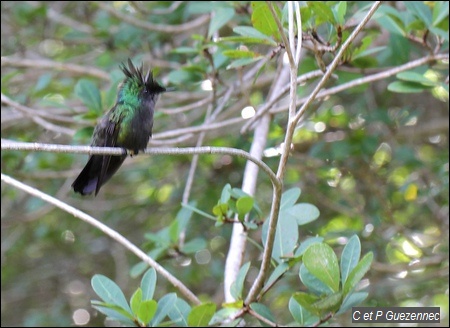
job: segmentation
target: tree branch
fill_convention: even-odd
[[[309,105],[315,98],[320,89],[331,76],[333,71],[337,66],[344,52],[381,4],[378,0],[371,8],[359,25],[355,29],[343,45],[324,75],[321,80],[302,107],[295,115],[295,117],[289,117],[288,125],[282,153],[277,172],[277,179],[281,182],[283,179],[290,150],[293,135],[297,123],[299,119]],[[282,187],[281,183],[274,191],[267,235],[267,239],[264,251],[260,270],[245,300],[245,304],[249,304],[255,300],[263,287],[265,279],[269,268],[273,245],[279,214]],[[289,114],[293,114],[292,106],[295,106],[295,90],[291,90],[291,98]],[[296,78],[295,82],[291,73],[291,88],[296,87]],[[296,67],[294,62],[294,66],[291,65],[291,72]],[[284,34],[284,31],[279,32]]]
[[[92,155],[112,155],[119,156],[129,152],[125,149],[116,147],[102,147],[80,146],[76,146],[53,144],[31,143],[18,142],[4,139],[1,139],[1,150],[19,150],[38,151],[60,153],[87,154]],[[274,185],[279,185],[279,182],[274,173],[263,161],[252,156],[247,152],[240,149],[224,147],[214,147],[204,146],[206,147],[166,148],[148,148],[144,150],[144,154],[159,155],[184,155],[207,154],[224,154],[244,158],[254,163],[266,173]]]
[[[73,64],[56,62],[54,61],[42,59],[24,59],[22,58],[18,59],[11,57],[1,56],[1,66],[27,67],[28,68],[50,69],[54,69],[67,72],[70,72],[82,75],[87,75],[102,79],[110,82],[110,78],[109,74],[97,68],[84,66]]]
[[[72,215],[95,227],[122,245],[133,253],[143,261],[152,267],[175,287],[192,303],[196,305],[201,304],[201,302],[193,292],[191,291],[179,280],[153,259],[123,236],[117,232],[94,218],[83,212],[57,199],[34,188],[18,181],[2,173],[1,176],[1,180],[8,184],[13,186],[47,202],[54,205],[59,208]]]
[[[98,6],[112,15],[129,24],[149,31],[167,33],[182,33],[192,29],[194,29],[206,24],[209,20],[209,15],[203,15],[189,22],[177,25],[154,24],[147,21],[140,20],[133,16],[125,14],[106,4],[100,1],[94,1]]]

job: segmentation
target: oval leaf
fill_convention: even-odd
[[[157,279],[156,272],[154,268],[150,268],[144,275],[141,281],[142,297],[142,301],[150,300],[154,298],[153,297],[156,285]]]
[[[318,295],[328,295],[333,293],[333,290],[331,288],[321,281],[318,278],[311,274],[304,264],[302,264],[299,271],[299,275],[300,279],[305,286],[312,292]]]
[[[158,304],[155,300],[146,300],[141,303],[138,311],[137,316],[140,322],[144,323],[146,327],[154,316],[156,312]]]
[[[253,1],[251,4],[253,11],[251,18],[252,24],[254,28],[266,35],[273,37],[275,40],[280,41],[280,36],[277,24],[266,2],[261,2]],[[282,17],[279,8],[273,3],[273,7],[278,17]]]
[[[177,299],[177,295],[175,293],[171,293],[163,296],[158,302],[157,309],[155,314],[152,320],[151,325],[153,327],[158,326],[161,321],[165,318],[175,305],[175,303]]]
[[[116,305],[125,310],[129,313],[132,314],[131,310],[123,293],[118,285],[113,281],[107,277],[99,274],[95,274],[91,280],[91,284],[94,290],[97,294],[104,302]]]
[[[320,213],[317,207],[314,205],[307,203],[301,203],[293,206],[285,210],[285,212],[293,217],[294,217],[297,222],[298,225],[302,225],[306,224],[315,220],[319,217]]]
[[[370,253],[366,254],[348,276],[347,280],[344,285],[343,291],[345,296],[355,288],[357,284],[363,277],[370,267],[373,259],[373,252],[368,252]]]
[[[101,98],[99,90],[95,84],[90,81],[85,79],[80,79],[75,87],[75,93],[83,102],[89,109],[94,111],[98,113],[102,113],[102,107]]]
[[[351,271],[355,268],[358,263],[360,257],[361,249],[361,245],[358,236],[355,235],[350,238],[348,242],[344,248],[341,257],[341,279],[344,285]]]
[[[306,250],[303,256],[303,262],[310,273],[312,274],[328,286],[335,292],[339,292],[339,284],[340,278],[338,261],[336,255],[330,246],[326,244],[313,244]]]
[[[238,215],[241,217],[245,216],[246,214],[250,212],[253,207],[254,201],[253,197],[248,196],[244,196],[244,197],[239,198],[236,203],[236,207],[238,212]]]
[[[134,315],[137,315],[139,311],[140,306],[142,301],[142,289],[140,288],[138,288],[132,296],[130,300],[130,303],[131,309]]]
[[[168,314],[170,318],[176,325],[176,326],[183,327],[187,327],[188,325],[187,318],[191,310],[191,308],[186,301],[182,300],[184,299],[177,298],[174,305]]]
[[[216,308],[216,304],[212,303],[205,303],[200,305],[193,307],[191,311],[188,316],[188,323],[189,327],[207,327],[215,312]]]
[[[218,8],[218,9],[214,11],[214,14],[210,22],[208,34],[208,38],[210,38],[213,34],[230,21],[233,17],[235,13],[233,8],[229,7],[224,7],[222,8]]]
[[[297,187],[296,188],[292,188],[283,192],[281,199],[280,205],[280,209],[283,209],[288,208],[293,206],[300,196],[301,194],[301,189]]]
[[[237,276],[235,281],[232,284],[230,288],[230,292],[232,296],[236,299],[241,299],[242,297],[242,293],[246,276],[250,267],[251,262],[248,262],[242,266]]]

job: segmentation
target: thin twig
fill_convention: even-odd
[[[109,5],[104,3],[100,1],[94,1],[98,6],[112,15],[129,24],[149,31],[167,33],[182,33],[205,25],[209,20],[209,15],[203,15],[189,22],[177,25],[155,24],[151,23],[148,21],[139,20],[134,16],[122,13]]]
[[[97,68],[66,63],[62,63],[49,60],[39,59],[26,59],[7,57],[1,56],[1,66],[27,67],[28,68],[51,69],[60,70],[65,72],[69,72],[83,75],[87,75],[102,79],[110,82],[110,78],[109,74]]]
[[[367,76],[355,79],[346,83],[327,89],[321,90],[316,96],[315,100],[322,98],[330,96],[351,88],[364,84],[370,83],[375,81],[387,79],[387,78],[395,75],[403,71],[409,70],[423,65],[432,62],[439,60],[449,60],[449,54],[438,54],[436,55],[431,55],[417,59],[403,65],[397,67],[391,68],[387,70]],[[286,108],[285,106],[281,106],[269,111],[274,114],[277,113],[284,112]],[[297,106],[304,104],[308,99],[310,97],[305,97],[297,100]]]
[[[290,89],[290,84],[288,84],[279,90],[277,95],[272,99],[259,108],[255,115],[245,123],[241,129],[241,133],[247,132],[255,123],[258,120],[266,113],[270,110],[272,106],[284,96]],[[302,75],[297,78],[297,84],[301,84],[309,80],[323,75],[323,72],[321,70],[317,70]]]
[[[290,117],[284,143],[284,146],[276,176],[279,181],[283,180],[290,149],[293,134],[297,123],[299,119],[309,105],[315,98],[320,89],[331,76],[334,70],[337,66],[344,52],[381,4],[381,0],[374,3],[368,13],[342,46],[340,50],[329,67],[319,83],[301,109],[297,113],[294,118]],[[263,286],[270,264],[272,250],[279,214],[282,187],[281,183],[274,191],[267,235],[267,238],[260,270],[245,300],[245,304],[249,304],[256,299]],[[290,106],[293,106],[291,101]]]
[[[123,155],[126,150],[122,148],[104,147],[76,146],[53,144],[31,143],[19,142],[3,139],[1,139],[1,150],[19,150],[38,151],[60,153],[87,154],[92,155],[111,155],[118,156]],[[204,146],[206,147],[166,148],[147,148],[144,152],[145,154],[156,155],[183,155],[206,154],[214,154],[229,155],[244,158],[251,161],[260,167],[269,177],[274,185],[280,185],[273,171],[262,161],[250,155],[249,153],[239,149],[224,147],[212,147]]]
[[[278,327],[278,324],[275,323],[264,317],[255,311],[250,308],[248,309],[248,313],[257,319],[263,322],[267,325],[271,327]]]
[[[123,236],[116,231],[110,228],[96,219],[81,211],[55,198],[2,173],[1,176],[1,180],[8,184],[26,192],[65,211],[97,228],[132,252],[143,261],[152,267],[175,287],[191,302],[196,305],[201,304],[201,302],[193,292],[191,291],[179,280],[153,259]]]
[[[326,72],[313,91],[312,91],[307,100],[302,106],[298,112],[293,120],[296,124],[302,116],[308,107],[311,102],[315,99],[320,90],[325,84],[331,76],[333,72],[336,68],[340,62],[341,58],[346,50],[356,37],[359,33],[364,27],[381,4],[381,1],[376,1],[372,6],[362,21],[358,25],[344,43],[330,65],[327,68]]]

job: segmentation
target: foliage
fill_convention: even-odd
[[[284,144],[288,128],[289,84],[281,72],[287,70],[285,37],[289,35],[289,15],[287,2],[199,2],[195,1],[111,2],[2,2],[2,138],[25,142],[88,145],[96,121],[114,104],[118,85],[123,78],[118,65],[129,58],[152,68],[158,81],[177,90],[163,95],[158,103],[151,147],[227,147],[249,150],[260,140],[253,129],[262,123],[243,112],[258,113],[270,102],[270,124],[259,154],[270,169],[277,173],[283,151],[289,151],[289,159],[284,165],[283,187],[268,274],[255,300],[246,300],[260,270],[262,254],[268,243],[275,185],[261,169],[253,192],[249,192],[245,161],[229,154],[192,156],[142,155],[129,158],[96,198],[74,195],[69,188],[87,156],[53,152],[2,151],[2,172],[89,213],[132,241],[190,289],[201,301],[195,305],[152,268],[97,230],[38,199],[2,182],[2,326],[104,325],[106,319],[127,326],[177,326],[238,325],[243,319],[247,325],[316,325],[328,321],[348,326],[351,306],[441,306],[444,326],[448,321],[448,160],[448,1],[383,3],[355,40],[348,46],[330,79],[295,128],[290,147]],[[298,71],[297,110],[301,107],[373,2],[300,2],[302,50]],[[229,291],[234,301],[226,303],[222,284],[226,274],[225,262],[232,244],[232,229],[239,226],[246,235],[245,255]],[[194,174],[192,183],[188,182],[191,168]],[[298,42],[297,25],[293,29]]]

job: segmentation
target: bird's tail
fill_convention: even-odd
[[[74,191],[82,195],[86,195],[90,194],[95,191],[96,196],[101,186],[108,181],[121,165],[125,159],[127,155],[121,156],[111,156],[110,160],[108,161],[104,161],[104,156],[98,155],[94,155],[90,157],[88,162],[79,175],[75,180],[72,185]],[[105,162],[108,162],[108,167],[104,169],[106,173],[101,178],[102,172],[102,167]]]

